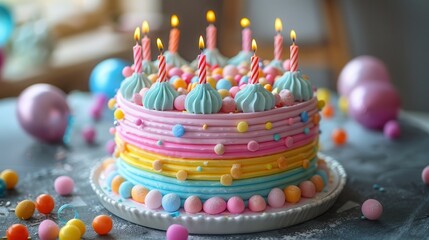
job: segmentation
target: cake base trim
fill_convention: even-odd
[[[112,193],[102,187],[102,175],[103,167],[101,162],[92,169],[90,176],[90,182],[92,187],[103,206],[108,210],[119,217],[142,226],[163,230],[165,230],[172,224],[182,224],[188,228],[189,233],[198,234],[232,234],[258,232],[284,228],[290,226],[312,219],[328,210],[333,204],[345,186],[346,180],[346,174],[344,169],[341,164],[329,156],[325,156],[319,153],[319,158],[324,159],[329,167],[330,173],[329,182],[323,191],[317,194],[314,198],[308,199],[302,199],[299,203],[293,204],[288,204],[280,208],[268,208],[262,213],[246,211],[241,214],[225,214],[211,215],[204,213],[190,214],[181,210],[179,215],[166,212],[162,210],[154,210],[144,209],[143,205],[136,203],[131,200],[123,200],[119,196]]]

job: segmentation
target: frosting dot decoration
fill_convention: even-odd
[[[244,121],[242,121],[238,123],[237,126],[237,131],[241,133],[247,132],[248,130],[248,123]]]
[[[287,147],[291,147],[293,145],[294,141],[292,137],[286,137],[285,140],[285,146]]]
[[[223,144],[217,144],[216,146],[215,144],[214,151],[217,155],[223,155],[225,151],[225,148]]]
[[[300,114],[301,122],[307,123],[306,122],[308,121],[309,117],[307,112],[305,111]]]
[[[273,137],[274,141],[279,141],[280,139],[280,135],[277,133],[276,135],[275,133]]]
[[[225,174],[223,175],[222,175],[220,179],[220,183],[225,186],[230,186],[232,183],[232,176],[229,174]]]
[[[259,150],[259,144],[258,142],[251,140],[253,141],[250,141],[247,145],[247,149],[252,152],[254,152],[258,150]]]
[[[311,132],[310,131],[308,127],[307,127],[305,128],[304,129],[304,134],[307,135]]]
[[[137,126],[141,126],[142,124],[142,120],[140,119],[136,119],[135,122],[136,127]]]
[[[108,108],[112,110],[114,109],[116,104],[116,100],[113,98],[111,98],[108,102]]]
[[[187,179],[188,175],[187,171],[183,170],[179,170],[176,174],[176,176],[177,180],[181,181],[185,181]]]
[[[232,177],[236,179],[240,178],[242,172],[241,171],[241,165],[239,164],[233,164],[233,165],[230,171]]]
[[[279,157],[277,160],[277,164],[280,170],[281,169],[285,169],[287,166],[286,158],[282,156],[283,157]]]
[[[309,161],[308,160],[304,160],[303,159],[302,166],[304,169],[308,169],[309,165]]]
[[[207,124],[203,124],[203,127],[202,125],[203,130],[207,130],[208,129],[208,125]]]
[[[265,129],[268,130],[272,129],[272,127],[273,127],[271,122],[266,122],[265,125]]]
[[[182,137],[185,133],[185,127],[184,129],[183,125],[179,124],[176,124],[174,127],[173,125],[172,132],[175,137]]]
[[[155,160],[152,164],[153,169],[156,171],[162,171],[162,168],[163,164],[161,160]]]
[[[267,164],[266,167],[266,169],[271,170],[273,166],[271,165],[273,164]]]
[[[122,110],[121,109],[117,109],[114,111],[114,115],[115,119],[120,120],[122,120],[124,117],[125,116]]]
[[[203,170],[201,166],[197,166],[196,170],[199,172],[201,172]]]

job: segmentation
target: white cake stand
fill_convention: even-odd
[[[152,210],[146,209],[143,205],[131,200],[125,200],[103,188],[102,182],[104,179],[101,163],[94,167],[91,172],[90,181],[92,187],[104,207],[111,212],[119,217],[129,221],[143,226],[162,230],[166,230],[171,224],[180,224],[186,226],[189,232],[195,234],[232,234],[258,232],[284,228],[290,226],[312,219],[328,210],[333,204],[343,189],[346,182],[346,174],[343,167],[337,161],[330,157],[319,154],[320,158],[325,160],[330,170],[329,182],[323,191],[317,194],[314,198],[308,199],[302,199],[298,204],[286,204],[281,208],[272,208],[268,207],[264,212],[258,213],[247,211],[239,215],[230,214],[210,215],[204,213],[194,214],[189,214],[181,210],[179,214],[174,214],[168,213],[162,210]]]

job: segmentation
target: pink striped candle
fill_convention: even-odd
[[[254,51],[254,55],[251,58],[251,79],[250,83],[253,84],[257,84],[259,81],[259,57],[256,56],[256,52],[257,48],[256,42],[253,38],[252,43],[252,50]]]
[[[242,32],[242,50],[245,51],[251,51],[251,46],[252,32],[250,28],[249,29],[250,23],[249,19],[245,18],[242,18],[240,22],[241,25],[243,29]]]
[[[201,51],[200,55],[198,56],[198,60],[199,78],[199,84],[205,84],[206,82],[206,57],[204,53],[203,54],[204,46],[204,41],[202,36],[200,36],[199,41],[199,47]]]
[[[158,68],[158,82],[164,82],[167,80],[166,77],[166,62],[165,58],[163,54],[163,45],[160,39],[158,37],[157,41],[157,45],[160,52],[160,54],[158,57],[158,63],[159,61]]]
[[[293,72],[297,71],[298,69],[298,58],[299,48],[295,43],[296,38],[296,34],[294,30],[292,30],[290,34],[291,39],[293,43],[290,47],[290,71]]]
[[[142,31],[144,35],[144,36],[142,40],[143,56],[143,60],[151,61],[151,56],[150,41],[149,37],[147,35],[149,31],[149,26],[147,21],[144,21],[142,25]]]
[[[216,48],[216,44],[217,30],[215,26],[214,27],[215,18],[215,14],[212,10],[208,10],[210,11],[207,11],[206,18],[209,23],[209,25],[206,29],[207,48],[212,50]]]
[[[179,24],[179,20],[177,16],[176,15],[172,15],[171,19],[171,23],[172,29],[170,30],[169,41],[169,52],[174,53],[175,53],[178,51],[180,35],[180,31],[177,27]]]
[[[276,60],[280,60],[282,59],[283,43],[283,38],[281,34],[282,28],[282,23],[280,19],[278,18],[276,18],[275,23],[275,29],[277,33],[277,34],[274,38],[274,59]]]
[[[140,29],[138,26],[135,30],[134,34],[134,38],[136,42],[136,44],[133,48],[134,64],[134,72],[137,73],[141,73],[142,71],[142,51],[141,47],[138,43],[140,39]]]

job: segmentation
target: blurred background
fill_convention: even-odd
[[[293,28],[298,33],[297,41],[300,47],[300,67],[316,85],[335,89],[338,75],[344,65],[354,57],[361,55],[372,55],[385,62],[391,74],[392,82],[400,92],[403,108],[407,110],[429,112],[429,101],[424,97],[429,87],[426,71],[429,63],[426,59],[426,55],[429,51],[429,28],[425,25],[429,23],[429,1],[415,0],[404,1],[398,0],[373,1],[369,0],[354,1],[340,0],[268,0],[262,1],[250,0],[78,0],[0,0],[0,3],[10,9],[13,17],[13,30],[3,27],[7,19],[4,10],[0,10],[0,37],[10,35],[7,42],[0,42],[1,52],[6,55],[3,69],[0,75],[0,98],[17,96],[25,88],[33,83],[45,82],[55,85],[67,92],[74,90],[88,90],[88,81],[91,71],[97,63],[104,59],[114,57],[122,58],[131,62],[132,58],[133,34],[135,27],[140,26],[143,20],[148,20],[150,27],[149,37],[152,41],[152,57],[156,58],[157,52],[155,40],[158,36],[167,44],[170,27],[170,15],[175,14],[179,16],[181,34],[179,52],[186,60],[193,60],[199,52],[197,42],[199,35],[204,35],[207,22],[205,17],[206,11],[212,9],[216,14],[216,25],[218,29],[218,47],[225,56],[232,57],[241,49],[241,35],[240,18],[245,17],[250,19],[254,37],[258,42],[258,55],[265,59],[273,59],[273,51],[274,21],[277,16],[283,20],[284,51],[283,56],[287,58],[289,54],[289,31]]]

